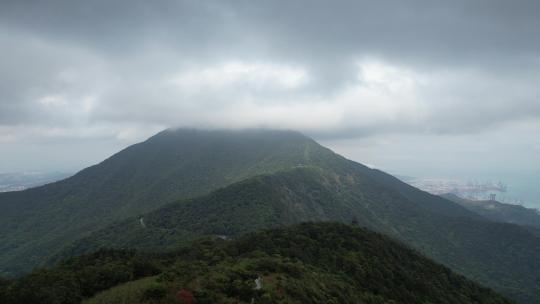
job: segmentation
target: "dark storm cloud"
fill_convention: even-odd
[[[3,25],[26,29],[52,39],[67,40],[121,56],[134,52],[146,43],[160,43],[191,55],[216,57],[239,54],[258,58],[262,56],[282,57],[282,59],[309,60],[314,68],[329,69],[332,63],[349,60],[358,54],[372,52],[392,57],[396,60],[412,60],[434,64],[458,63],[512,63],[537,57],[540,43],[536,36],[540,23],[540,3],[536,1],[322,1],[160,1],[159,3],[144,1],[4,1],[0,17]],[[507,58],[502,62],[489,61],[513,55],[514,61]]]
[[[39,124],[62,126],[109,123],[149,124],[167,126],[179,124],[228,126],[228,120],[238,113],[236,126],[288,126],[331,137],[362,136],[379,132],[412,132],[461,133],[474,132],[498,123],[540,116],[538,81],[540,77],[540,41],[538,37],[540,5],[538,1],[151,1],[3,1],[0,10],[0,45],[4,51],[0,60],[0,126]],[[371,76],[359,77],[363,67],[371,61],[383,62],[383,66],[372,73],[384,73],[382,82],[389,83],[397,78],[401,86],[387,95],[388,87],[375,81],[378,87],[374,88]],[[194,81],[200,90],[173,86],[174,79],[201,71]],[[295,115],[283,115],[288,104],[298,114],[310,111],[314,103],[318,112],[297,123]],[[309,118],[325,120],[319,129],[308,122]],[[290,82],[282,83],[276,73],[289,73]],[[401,101],[402,94],[414,96],[415,100]],[[223,82],[222,86],[209,85],[205,82]],[[418,74],[426,80],[416,83]]]

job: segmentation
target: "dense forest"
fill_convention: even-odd
[[[480,286],[420,255],[416,252],[380,234],[355,226],[333,223],[306,223],[290,227],[264,231],[246,235],[234,240],[225,240],[216,237],[196,240],[190,245],[163,254],[154,254],[123,250],[103,250],[64,261],[52,268],[40,269],[16,280],[3,280],[0,284],[0,302],[5,304],[18,303],[110,303],[317,303],[512,303],[488,289]]]

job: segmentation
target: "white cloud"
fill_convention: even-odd
[[[254,63],[239,61],[229,61],[219,65],[207,67],[192,69],[182,72],[171,80],[171,83],[180,87],[184,90],[193,90],[216,89],[239,85],[258,88],[264,88],[289,89],[298,87],[308,82],[308,74],[306,70],[296,67],[286,65],[269,63]]]
[[[464,90],[475,77],[485,77],[466,70],[424,71],[389,63],[383,60],[366,59],[353,63],[357,71],[357,78],[331,94],[321,95],[308,89],[309,73],[305,70],[275,63],[255,63],[232,61],[186,69],[171,78],[148,80],[123,73],[122,82],[103,96],[98,95],[91,98],[87,105],[91,121],[122,122],[133,124],[154,124],[168,126],[185,126],[238,128],[263,126],[277,128],[290,128],[315,133],[354,135],[391,132],[410,133],[460,133],[503,121],[503,117],[493,117],[501,113],[511,114],[516,106],[506,102],[512,96],[500,88],[501,80],[486,81],[481,88]],[[493,102],[470,103],[471,98],[481,98],[486,90],[500,92]],[[532,88],[527,87],[527,94],[531,96]],[[512,120],[512,114],[504,119]],[[526,114],[535,114],[534,110]]]
[[[56,107],[68,105],[63,95],[47,95],[37,100],[39,103],[45,106],[50,107]]]
[[[141,102],[139,112],[144,114],[147,119],[152,117],[174,126],[207,126],[231,128],[256,127],[260,126],[295,129],[318,132],[323,131],[338,132],[343,129],[352,128],[376,128],[388,124],[414,124],[423,113],[423,105],[417,93],[423,81],[418,74],[404,68],[390,65],[381,61],[366,60],[356,64],[358,75],[354,82],[332,94],[322,96],[304,89],[303,85],[309,80],[309,74],[304,70],[277,64],[240,63],[228,61],[217,65],[184,71],[173,80],[173,88],[150,85],[147,90],[137,91],[135,98],[124,97],[115,99],[132,101],[140,98],[154,102]],[[138,108],[125,106],[128,118],[130,110]]]

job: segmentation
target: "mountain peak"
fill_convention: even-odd
[[[169,128],[162,131],[151,137],[186,136],[195,136],[199,137],[212,136],[227,136],[250,137],[274,137],[304,139],[312,140],[302,133],[298,131],[287,129],[256,128],[225,129],[215,128],[193,128],[176,127],[172,128]]]

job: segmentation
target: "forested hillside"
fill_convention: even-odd
[[[271,303],[426,303],[456,304],[477,303],[495,304],[511,303],[488,289],[482,287],[419,255],[414,251],[382,235],[356,227],[332,223],[311,223],[280,229],[249,234],[237,240],[225,241],[218,238],[197,241],[192,245],[167,254],[153,255],[128,251],[116,251],[106,250],[66,261],[51,269],[38,270],[18,280],[5,282],[0,287],[0,302],[8,304],[15,303],[80,303],[83,299],[87,303]]]
[[[35,266],[105,247],[142,249],[150,251],[170,249],[204,235],[219,235],[233,237],[266,228],[280,227],[305,221],[339,221],[349,223],[354,219],[361,225],[403,241],[427,256],[475,280],[523,303],[540,302],[540,261],[536,258],[540,249],[540,237],[518,226],[491,222],[457,204],[414,188],[385,173],[346,159],[321,146],[314,141],[296,132],[252,130],[244,131],[221,131],[169,130],[161,133],[140,144],[128,148],[100,164],[85,170],[65,181],[26,191],[0,195],[0,204],[7,212],[0,214],[0,268],[4,274],[12,275],[26,271]]]
[[[503,203],[491,200],[471,200],[462,198],[452,194],[446,194],[441,197],[454,202],[457,203],[471,211],[488,219],[499,222],[511,223],[524,226],[529,226],[540,230],[540,211],[517,205]]]
[[[290,131],[269,131],[257,130],[235,131],[209,131],[181,129],[163,131],[144,142],[128,147],[99,164],[83,170],[71,178],[44,186],[19,192],[0,193],[0,274],[16,274],[27,271],[40,264],[49,256],[54,254],[67,243],[106,226],[114,221],[155,209],[172,201],[201,195],[251,176],[301,165],[321,164],[334,153],[299,133]]]
[[[226,237],[233,237],[266,228],[279,227],[306,221],[339,221],[348,223],[354,220],[361,225],[394,237],[412,246],[428,256],[467,276],[525,303],[538,299],[540,292],[536,283],[540,262],[535,256],[540,250],[540,239],[519,226],[495,223],[477,218],[444,216],[419,204],[404,198],[396,191],[384,187],[361,174],[342,175],[316,167],[301,167],[273,174],[254,177],[195,199],[173,203],[153,212],[121,222],[99,231],[69,246],[52,261],[104,248],[134,248],[153,251],[169,249],[202,235],[218,235]]]

